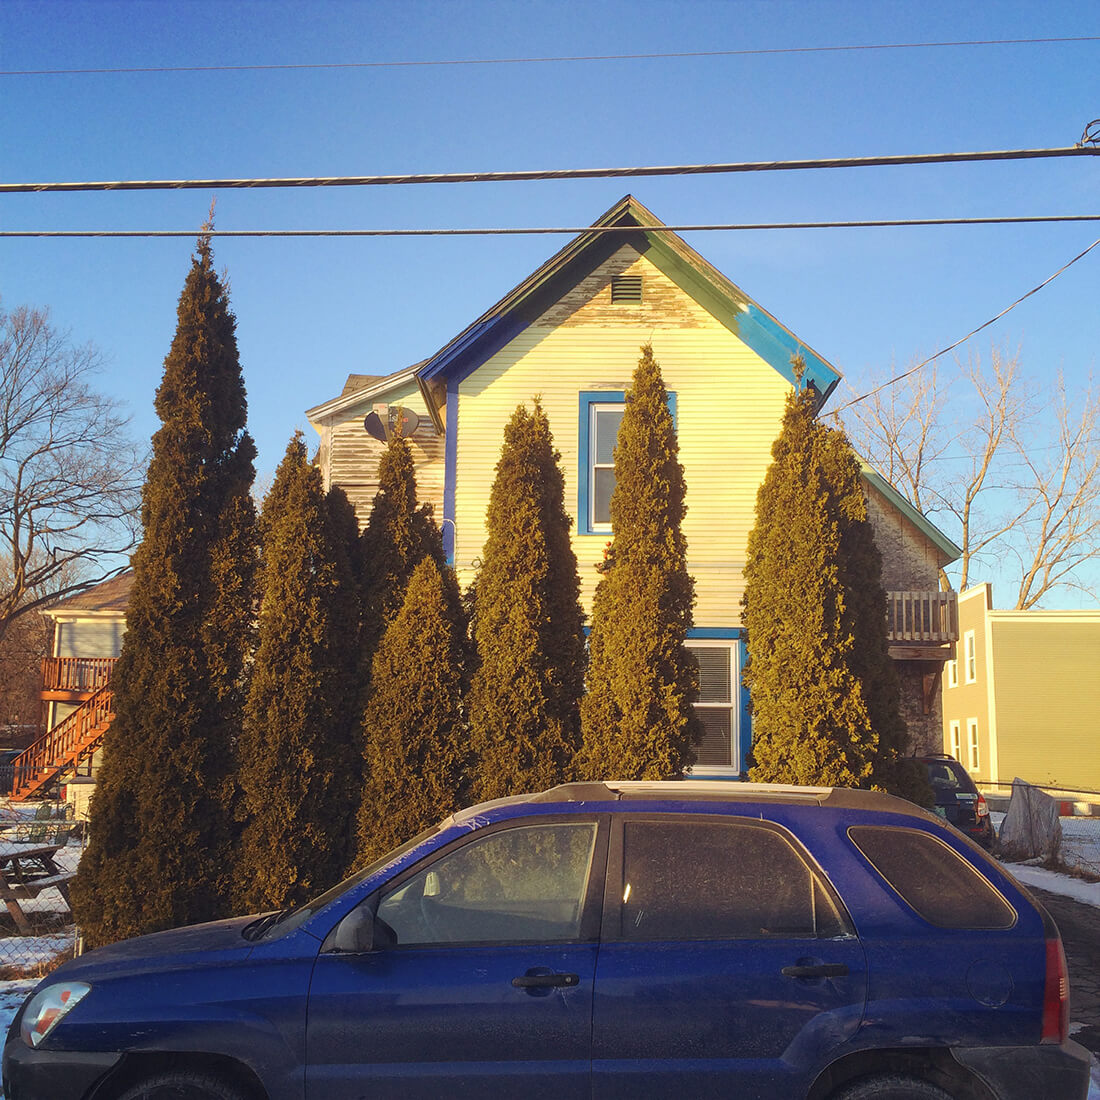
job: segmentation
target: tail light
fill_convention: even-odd
[[[989,810],[983,795],[979,793],[975,807],[975,814],[978,819],[989,816]]]
[[[1069,1012],[1069,993],[1068,972],[1064,950],[1060,937],[1046,938],[1046,963],[1040,1043],[1060,1044],[1065,1042],[1068,1036]]]

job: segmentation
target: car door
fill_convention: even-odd
[[[597,949],[608,824],[606,817],[572,815],[531,819],[477,831],[399,876],[363,903],[374,911],[374,945],[367,952],[336,951],[332,934],[318,958],[311,986],[307,1025],[306,1100],[463,1097],[589,1098],[590,1084],[591,999]]]
[[[648,816],[621,814],[612,831],[601,948],[596,975],[593,1015],[593,1097],[597,1100],[636,1100],[637,1095],[674,1096],[679,1100],[720,1096],[783,1097],[802,1095],[828,1054],[858,1030],[867,991],[864,954],[842,907],[821,874],[790,834],[763,821],[705,814]]]

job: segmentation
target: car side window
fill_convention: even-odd
[[[556,942],[576,940],[580,936],[582,915],[591,871],[597,831],[595,821],[522,826],[494,832],[449,852],[381,897],[376,916],[393,934],[395,947],[466,943]]]
[[[829,937],[843,934],[849,930],[824,883],[786,836],[778,830],[756,824],[738,822],[645,820],[624,822],[618,938],[629,941],[745,939],[772,937]]]
[[[1016,920],[1015,910],[985,877],[961,856],[935,836],[915,829],[889,826],[851,826],[848,835],[857,848],[894,891],[926,922],[942,928],[1003,929],[1012,927]]]

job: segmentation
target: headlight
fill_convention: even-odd
[[[82,982],[73,981],[53,984],[37,992],[28,1003],[23,1011],[20,1030],[22,1039],[30,1047],[37,1047],[59,1022],[90,990],[90,986]]]

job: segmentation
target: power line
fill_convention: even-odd
[[[209,230],[210,237],[243,238],[438,237],[537,235],[630,234],[646,231],[684,233],[688,232],[875,228],[974,225],[1032,224],[1100,221],[1100,214],[1079,215],[1020,216],[955,218],[713,224],[663,225],[653,227],[621,226],[460,228],[417,229],[349,229]],[[197,237],[198,230],[0,230],[0,238],[162,238]]]
[[[2,70],[0,76],[36,76],[258,71],[333,70],[507,65],[705,58],[853,52],[890,51],[958,47],[974,47],[1099,42],[1100,36],[1067,36],[1063,37],[859,44],[828,46],[742,49],[736,50],[552,56],[394,61],[180,66],[149,66],[24,70]]]
[[[833,414],[838,415],[846,409],[903,380],[957,347],[994,323],[1024,301],[1038,292],[1080,260],[1100,244],[1100,237],[1084,250],[1035,287],[1022,295],[1012,303],[993,317],[950,345],[942,349],[912,368],[886,381],[834,410]]]
[[[873,167],[1051,158],[1100,155],[1100,147],[1076,145],[1071,147],[881,156],[614,168],[507,171],[318,177],[244,178],[188,180],[42,182],[38,183],[0,183],[0,193],[143,190],[326,187],[538,181],[607,178],[698,175],[840,168]]]

